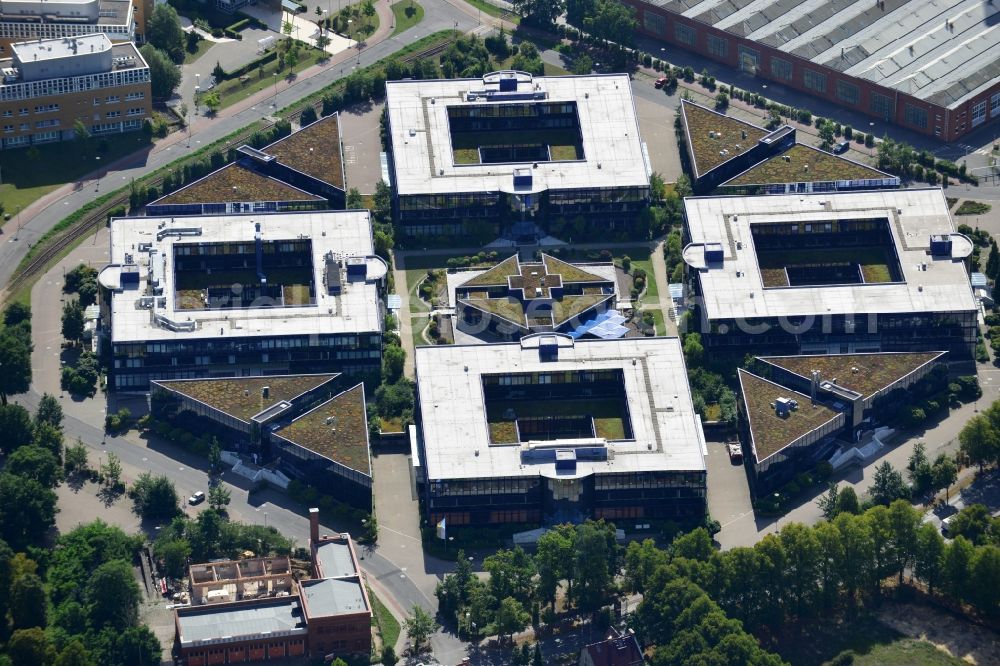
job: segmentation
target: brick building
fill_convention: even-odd
[[[12,44],[24,41],[78,37],[101,32],[113,42],[129,42],[141,38],[144,33],[145,22],[152,10],[152,0],[10,0],[4,0],[0,5],[0,54],[8,55]]]
[[[81,120],[93,136],[100,136],[140,129],[151,114],[151,93],[149,68],[133,43],[112,44],[105,34],[95,33],[76,37],[18,43],[12,46],[13,57],[0,61],[3,79],[0,85],[0,134],[3,149],[74,139],[74,124]]]
[[[995,30],[1000,8],[993,0],[963,0],[941,4],[927,0],[878,0],[866,3],[849,0],[733,0],[622,0],[634,9],[640,33],[759,77],[832,102],[874,118],[950,142],[1000,116],[1000,31]]]
[[[175,609],[175,650],[188,666],[244,663],[296,658],[333,658],[341,656],[368,656],[371,651],[371,607],[352,540],[348,534],[320,535],[318,509],[310,509],[310,544],[314,578],[295,581],[287,558],[265,558],[194,565],[190,569],[193,594],[192,605]]]

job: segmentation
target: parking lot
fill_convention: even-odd
[[[716,537],[723,549],[741,546],[750,545],[756,541],[757,527],[754,517],[746,471],[743,465],[732,463],[725,443],[721,441],[707,441],[708,455],[706,461],[708,473],[708,504],[711,517],[722,525],[722,530]]]

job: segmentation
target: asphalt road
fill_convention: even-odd
[[[105,173],[97,180],[87,179],[80,188],[30,218],[21,217],[17,242],[13,240],[14,234],[9,232],[0,237],[0,284],[6,284],[29,247],[66,216],[105,193],[122,187],[132,179],[142,177],[173,161],[189,150],[185,141],[162,150],[139,156],[127,167]],[[421,0],[426,12],[424,20],[412,28],[363,50],[360,55],[360,66],[365,67],[385,58],[421,37],[444,29],[474,30],[477,26],[476,12],[457,0]],[[274,110],[269,99],[234,115],[220,118],[205,128],[192,133],[190,144],[192,149],[209,144],[269,115]],[[333,64],[314,76],[296,82],[277,93],[277,109],[284,108],[350,74],[358,60]]]

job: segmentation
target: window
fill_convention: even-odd
[[[101,103],[99,99],[100,98],[94,98],[93,101],[93,105],[96,106],[100,105]]]
[[[12,116],[12,111],[8,109],[9,110],[4,110],[2,115],[6,118]]]
[[[771,74],[776,78],[784,80],[792,80],[792,66],[791,62],[777,58],[771,57]]]
[[[986,100],[984,100],[972,106],[972,112],[971,125],[975,126],[984,122],[986,118]]]
[[[115,118],[120,116],[122,112],[118,111],[114,111],[110,112],[106,112],[106,118]]]
[[[837,98],[843,102],[850,104],[857,104],[860,97],[860,92],[858,86],[844,81],[838,80],[837,83]]]
[[[41,128],[59,126],[60,122],[59,119],[49,119],[45,120],[37,121],[35,124],[36,129]]]
[[[691,46],[695,45],[696,39],[696,31],[689,26],[675,22],[675,37],[678,42]]]
[[[659,35],[664,35],[666,32],[666,21],[664,17],[649,10],[644,11],[643,21],[645,29]]]
[[[137,92],[129,93],[126,97],[126,101],[133,101],[137,100],[144,99],[144,92]]]
[[[997,117],[1000,113],[1000,93],[996,93],[991,97],[990,104],[990,117]]]
[[[926,128],[928,121],[928,115],[926,110],[906,103],[905,108],[905,120],[907,123],[920,128]]]
[[[130,116],[143,115],[144,113],[144,109],[142,108],[132,108],[127,111],[127,115]]]
[[[743,46],[739,46],[739,65],[741,70],[750,73],[756,73],[760,65],[760,55],[759,51]]]
[[[719,57],[725,57],[727,54],[727,41],[711,34],[707,36],[708,44],[708,50],[709,54]]]
[[[872,92],[870,98],[870,110],[874,113],[886,119],[889,119],[895,116],[894,102],[890,97],[876,92]]]
[[[22,116],[28,115],[28,109],[26,108],[22,108],[20,109],[19,110],[19,115]]]
[[[826,91],[826,76],[813,70],[805,69],[803,73],[803,80],[804,86],[808,89],[816,92],[825,93]]]
[[[8,125],[4,125],[4,131],[5,133],[9,133],[14,131],[14,126],[11,124],[6,124]]]
[[[120,97],[116,95],[112,95],[114,96],[108,96],[105,101],[105,103],[116,103],[120,101]]]
[[[30,129],[30,124],[28,123],[21,123],[19,127],[20,131],[25,131]]]

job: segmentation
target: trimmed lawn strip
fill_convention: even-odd
[[[646,291],[643,300],[646,300],[652,304],[659,304],[659,299],[658,288],[653,267],[647,251],[644,259],[636,260],[633,256],[632,261],[632,268],[639,268],[645,272],[646,276]]]
[[[765,287],[788,286],[784,268],[812,264],[824,264],[843,263],[860,264],[865,283],[880,283],[893,282],[889,266],[890,256],[886,250],[880,247],[868,247],[850,248],[825,248],[786,250],[757,250],[757,257]]]
[[[493,17],[502,18],[507,21],[516,24],[520,24],[520,17],[509,13],[499,7],[490,3],[486,0],[465,0],[466,4],[470,5]]]
[[[515,421],[503,418],[504,412],[509,408],[513,409],[518,418],[549,416],[564,417],[593,416],[596,435],[611,440],[618,440],[624,438],[627,413],[622,398],[602,399],[519,401],[493,400],[486,403],[487,416],[491,434],[491,442],[497,444],[516,443]]]
[[[382,640],[382,645],[387,646],[394,647],[400,633],[400,624],[388,609],[372,591],[370,587],[367,590],[370,601],[371,601],[373,614],[372,621],[379,629]]]
[[[284,69],[278,70],[278,58],[245,75],[248,79],[245,84],[239,77],[220,82],[214,90],[220,97],[220,109],[226,108],[237,102],[271,86],[276,86],[277,80],[276,75],[280,75],[284,79],[288,79],[293,74],[304,70],[329,57],[328,53],[303,44],[299,51],[299,59],[294,68],[288,68],[287,61]]]
[[[424,17],[424,9],[420,4],[411,0],[401,0],[391,5],[395,21],[395,27],[392,34],[394,36],[416,25],[422,21]]]
[[[204,38],[198,41],[196,51],[193,53],[189,51],[185,48],[184,53],[184,59],[183,64],[190,64],[196,61],[204,55],[216,42],[211,41]]]
[[[658,308],[654,309],[646,310],[652,312],[654,320],[654,328],[657,336],[662,336],[666,335],[666,328],[663,311]]]

